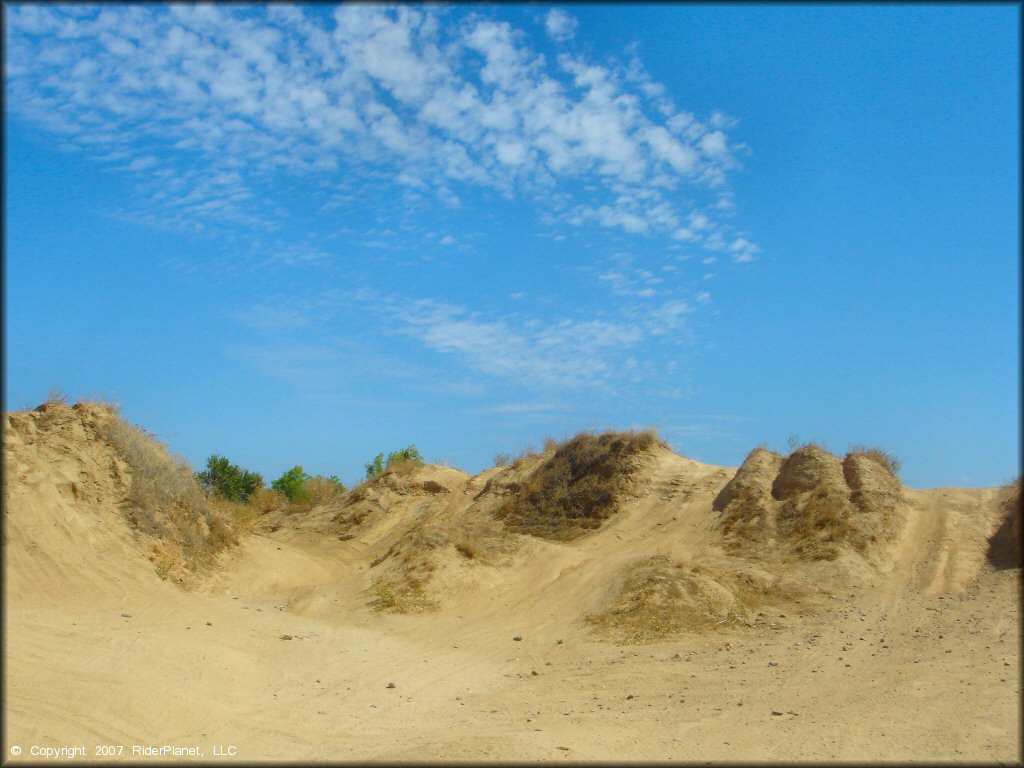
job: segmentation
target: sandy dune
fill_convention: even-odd
[[[379,478],[343,505],[295,515],[273,512],[186,589],[156,575],[149,539],[128,525],[122,508],[131,473],[91,428],[88,411],[50,406],[49,411],[7,415],[5,426],[5,760],[41,760],[30,749],[83,746],[92,760],[99,745],[136,746],[195,746],[208,761],[216,749],[237,760],[794,761],[1020,761],[1020,502],[1011,489],[878,489],[868,480],[836,479],[850,499],[887,499],[890,527],[856,529],[830,560],[804,557],[783,541],[798,503],[768,500],[760,538],[742,525],[723,531],[730,508],[717,498],[738,470],[697,463],[657,446],[639,460],[635,486],[619,511],[591,533],[567,542],[512,533],[493,514],[543,456],[471,477],[452,468],[425,466]],[[663,599],[690,622],[665,638],[619,645],[607,628],[636,604],[635,584],[653,605]],[[372,609],[408,586],[419,600],[408,614]],[[747,472],[767,488],[781,461],[771,459]],[[1000,557],[990,556],[990,541],[1015,515],[1016,534],[999,534]],[[850,519],[867,526],[876,507],[861,506]]]

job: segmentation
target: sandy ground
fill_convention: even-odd
[[[158,578],[116,510],[68,493],[75,462],[16,444],[9,452],[5,513],[4,759],[11,764],[44,759],[39,750],[83,746],[86,760],[125,760],[139,747],[194,747],[207,760],[352,761],[944,761],[1020,763],[1020,569],[998,570],[984,560],[984,542],[997,524],[989,490],[941,489],[905,492],[906,523],[886,565],[874,570],[817,562],[804,573],[822,587],[819,598],[764,612],[752,627],[725,625],[644,645],[617,645],[597,638],[582,618],[601,601],[623,564],[640,555],[669,551],[674,557],[714,548],[710,499],[734,472],[665,454],[651,471],[651,491],[591,535],[565,545],[528,539],[504,562],[448,571],[439,611],[395,616],[370,610],[369,563],[389,546],[402,522],[423,512],[415,504],[343,541],[309,521],[250,536],[223,558],[216,572],[189,592]],[[483,484],[481,477],[445,500],[449,507],[467,503]],[[120,757],[97,755],[98,747],[123,747]]]

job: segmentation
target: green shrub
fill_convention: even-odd
[[[206,492],[216,494],[230,501],[244,502],[251,495],[264,486],[263,480],[260,474],[245,470],[231,463],[225,457],[214,455],[208,459],[206,471],[196,472],[194,476],[197,482]]]
[[[272,483],[272,488],[279,491],[285,495],[290,502],[301,500],[304,496],[305,490],[304,486],[312,478],[297,464]]]
[[[377,454],[370,462],[365,465],[366,479],[370,479],[380,474],[387,469],[391,469],[410,462],[423,463],[423,459],[415,445],[411,445],[405,448],[388,453],[386,460],[383,453]]]
[[[385,469],[389,469],[408,462],[423,463],[423,459],[414,444],[402,449],[389,454],[385,463]]]
[[[383,461],[384,459],[384,453],[379,453],[370,462],[365,465],[366,475],[366,479],[370,479],[378,475],[383,471],[384,467]]]

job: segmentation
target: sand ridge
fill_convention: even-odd
[[[842,515],[865,514],[853,494],[892,490],[865,464],[851,475],[840,459],[816,456],[776,484],[785,463],[755,451],[748,460],[758,477],[743,483],[743,469],[706,465],[653,445],[620,508],[596,528],[568,542],[510,532],[491,513],[550,456],[546,454],[472,477],[452,468],[423,465],[380,477],[336,505],[296,514],[272,513],[185,588],[157,575],[148,537],[128,525],[122,508],[131,472],[89,424],[98,414],[54,405],[49,410],[7,415],[5,425],[5,756],[13,744],[199,744],[209,758],[214,744],[233,744],[239,760],[513,760],[540,761],[605,760],[853,760],[1020,761],[1019,564],[1009,531],[1020,514],[1019,489],[898,489],[892,535],[862,547],[836,536],[833,550],[795,548],[778,527],[778,514],[802,514],[813,495],[843,494]],[[765,530],[734,546],[751,510],[771,510]],[[730,511],[730,491],[745,486],[757,505]],[[405,588],[422,603],[380,602]],[[803,470],[820,459],[825,473]]]

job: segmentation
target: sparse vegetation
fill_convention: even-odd
[[[872,448],[849,454],[842,462],[815,443],[807,443],[800,447],[784,461],[776,454],[755,449],[713,503],[721,515],[717,524],[726,538],[724,547],[732,553],[742,551],[749,556],[764,557],[782,553],[765,545],[773,538],[790,553],[807,560],[835,560],[844,548],[872,558],[880,545],[892,540],[897,533],[900,521],[897,511],[899,485],[883,452]]]
[[[374,611],[406,614],[407,613],[421,613],[436,610],[438,606],[437,602],[429,598],[420,587],[400,587],[388,584],[379,579],[372,587],[375,597],[369,604]]]
[[[379,453],[369,462],[365,466],[365,476],[367,480],[371,479],[376,476],[382,473],[384,469],[384,463],[383,465],[384,453]]]
[[[494,466],[498,467],[502,467],[509,466],[512,462],[512,458],[509,454],[503,453],[499,453],[494,455],[493,462]]]
[[[513,495],[496,510],[495,515],[514,531],[556,540],[571,540],[599,527],[604,520],[617,511],[621,497],[628,491],[635,468],[635,458],[656,445],[663,445],[652,430],[619,432],[608,431],[599,435],[585,432],[559,445],[550,447],[551,453]]]
[[[861,455],[871,459],[890,472],[893,476],[897,475],[901,467],[901,463],[895,455],[880,448],[861,445],[853,445],[849,450],[848,455]]]
[[[777,522],[779,533],[792,543],[796,552],[805,558],[817,560],[834,560],[839,554],[838,542],[849,539],[854,531],[849,521],[853,510],[847,494],[823,484],[813,490],[806,499],[792,498],[783,503],[778,511]]]
[[[646,643],[686,631],[699,631],[722,625],[749,625],[751,610],[767,601],[767,593],[773,589],[767,586],[759,589],[755,583],[735,574],[715,572],[701,565],[676,561],[665,555],[656,555],[640,561],[626,569],[620,588],[603,610],[585,615],[585,619],[598,633],[623,644]]]
[[[727,538],[726,547],[731,551],[750,544],[762,544],[773,535],[775,528],[775,514],[770,494],[748,485],[742,485],[734,493],[730,501],[723,509],[719,522],[720,530]]]
[[[224,516],[211,507],[196,482],[185,459],[172,457],[155,437],[141,428],[130,425],[112,414],[99,428],[100,434],[126,464],[131,477],[125,513],[132,527],[158,540],[153,548],[157,569],[166,576],[182,577],[184,571],[194,570],[209,563],[218,551],[239,541],[237,535]]]
[[[59,388],[50,388],[45,404],[48,405],[67,405],[69,400],[67,395]]]
[[[826,453],[830,453],[823,443],[814,439],[806,440],[802,440],[796,435],[790,435],[787,440],[787,444],[790,454],[791,454],[803,449],[810,448],[817,449]]]
[[[229,501],[244,502],[253,494],[263,487],[263,478],[257,473],[251,472],[231,463],[227,458],[217,455],[213,455],[208,459],[206,470],[195,473],[195,480],[202,489],[208,493],[214,493]]]
[[[280,510],[286,507],[288,502],[287,498],[284,494],[277,490],[264,487],[259,489],[247,498],[247,503],[262,514],[266,514]]]
[[[311,507],[319,506],[339,499],[347,491],[341,481],[335,476],[324,477],[319,475],[315,475],[307,478],[303,484],[300,496],[301,500]]]
[[[423,463],[423,459],[415,445],[411,445],[405,448],[388,453],[386,460],[383,453],[377,454],[365,467],[367,481],[389,469],[395,469],[402,465],[416,466]]]

